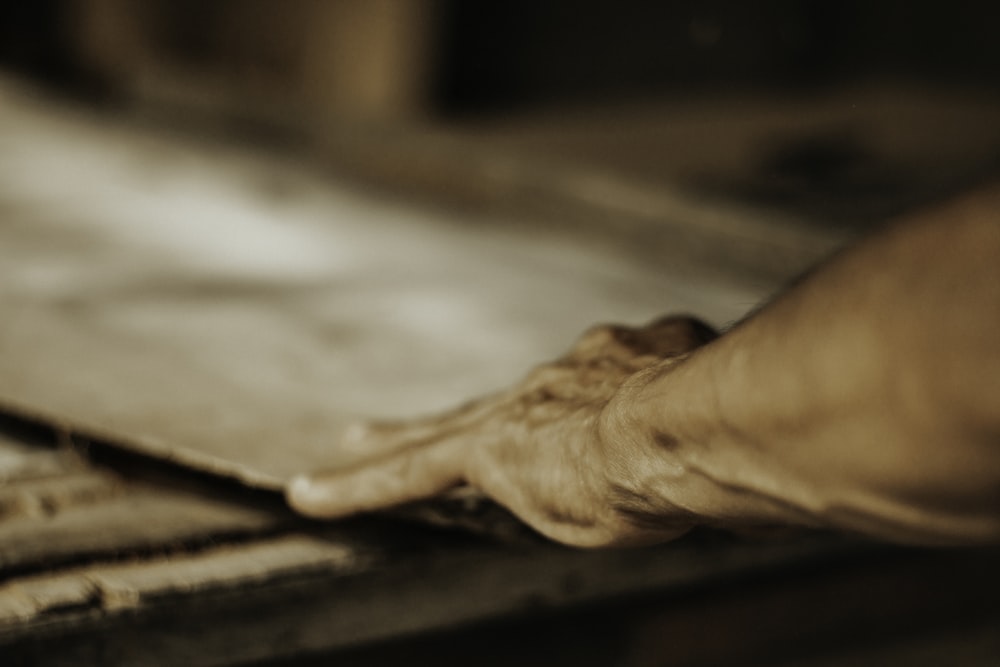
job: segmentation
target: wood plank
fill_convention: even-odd
[[[4,485],[12,482],[37,479],[60,475],[79,470],[84,464],[75,453],[67,449],[56,450],[52,449],[39,449],[26,442],[0,431],[0,485]]]
[[[145,557],[150,553],[200,548],[219,540],[246,543],[278,531],[293,530],[309,522],[287,510],[278,494],[256,492],[206,476],[196,476],[187,468],[170,468],[159,461],[118,456],[116,451],[90,444],[86,449],[97,462],[84,461],[74,450],[35,448],[0,431],[0,461],[11,463],[6,469],[12,478],[0,485],[0,578],[13,572],[38,571],[84,561],[118,560],[124,557]],[[525,545],[539,539],[506,511],[469,488],[457,489],[441,498],[398,508],[389,513],[405,520],[485,536],[500,543]]]
[[[289,514],[255,506],[252,498],[244,502],[190,488],[181,476],[165,486],[126,480],[108,468],[91,465],[72,450],[33,447],[19,438],[0,432],[0,471],[4,471],[0,489],[0,577],[26,570],[40,571],[65,564],[97,559],[118,559],[156,550],[166,551],[230,536],[244,536],[291,523]]]
[[[0,522],[0,573],[30,569],[36,571],[82,560],[127,557],[132,554],[203,544],[218,540],[252,537],[291,523],[290,515],[218,499],[162,489],[149,489],[125,494],[95,505],[72,506],[43,519],[33,516],[17,517]]]
[[[734,319],[759,298],[763,288],[691,280],[634,260],[628,253],[580,234],[474,223],[474,218],[404,207],[353,192],[295,164],[229,146],[162,135],[27,98],[0,87],[0,306],[5,317],[0,332],[0,408],[102,440],[270,489],[278,489],[296,472],[343,463],[335,438],[347,422],[366,416],[402,416],[440,409],[515,381],[534,364],[562,352],[580,332],[598,320],[642,322],[668,311],[698,312],[719,323]]]
[[[102,471],[91,470],[86,471],[0,485],[0,520],[9,520],[16,517],[44,519],[70,508],[77,509],[106,501],[121,495],[123,491],[123,484],[117,477]]]
[[[358,547],[347,542],[302,535],[290,535],[264,539],[248,544],[224,545],[192,554],[178,554],[134,560],[122,563],[97,564],[17,579],[0,585],[0,627],[26,623],[37,623],[41,616],[91,607],[109,613],[119,613],[127,609],[136,609],[160,597],[198,594],[214,590],[235,589],[307,574],[345,575],[368,567],[372,559]]]

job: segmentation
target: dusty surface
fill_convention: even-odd
[[[337,464],[336,433],[358,416],[402,416],[433,410],[513,382],[537,362],[561,352],[583,329],[597,321],[641,322],[671,311],[695,312],[718,324],[737,318],[761,297],[762,290],[672,274],[669,267],[651,267],[580,235],[517,226],[477,225],[473,220],[396,205],[360,195],[296,165],[210,142],[186,141],[46,104],[5,88],[0,93],[0,297],[4,323],[0,330],[0,403],[6,408],[262,486],[276,487],[294,472]]]

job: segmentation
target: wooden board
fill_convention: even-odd
[[[515,381],[535,363],[560,353],[580,331],[597,321],[641,322],[669,311],[695,311],[719,324],[737,317],[761,296],[761,290],[696,280],[647,265],[581,235],[483,221],[401,206],[344,188],[294,163],[221,144],[169,136],[35,100],[7,86],[0,96],[0,408],[263,488],[279,489],[293,473],[339,464],[336,435],[349,421],[368,416],[405,416],[442,408]]]

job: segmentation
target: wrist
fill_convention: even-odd
[[[726,412],[725,393],[713,382],[726,374],[715,371],[730,365],[713,344],[678,362],[666,362],[637,373],[624,383],[602,414],[601,429],[609,488],[623,500],[626,513],[642,517],[662,517],[667,521],[686,520],[690,525],[741,526],[784,524],[816,524],[810,514],[788,502],[765,464],[755,459],[757,448]]]
[[[683,362],[673,359],[635,373],[624,382],[603,410],[598,421],[598,431],[606,491],[609,503],[620,519],[641,531],[677,533],[704,522],[696,509],[688,505],[685,498],[694,478],[685,459],[692,442],[698,439],[690,437],[691,425],[678,416],[690,411],[691,405],[700,405],[697,399],[685,406],[671,400],[672,376]],[[671,423],[670,430],[663,427],[664,420]]]

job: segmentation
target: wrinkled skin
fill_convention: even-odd
[[[359,457],[357,466],[296,479],[289,487],[289,502],[298,510],[311,516],[333,518],[431,497],[467,483],[504,506],[537,531],[557,541],[578,546],[599,546],[653,542],[677,537],[691,527],[689,518],[680,515],[655,525],[644,525],[616,509],[613,489],[604,473],[611,466],[628,465],[626,445],[614,441],[605,422],[616,418],[609,406],[616,393],[637,373],[653,366],[665,368],[716,336],[713,331],[699,321],[684,317],[667,317],[640,328],[601,325],[585,333],[564,357],[534,369],[521,383],[507,391],[469,403],[442,415],[408,421],[356,424],[343,434],[340,447]]]

